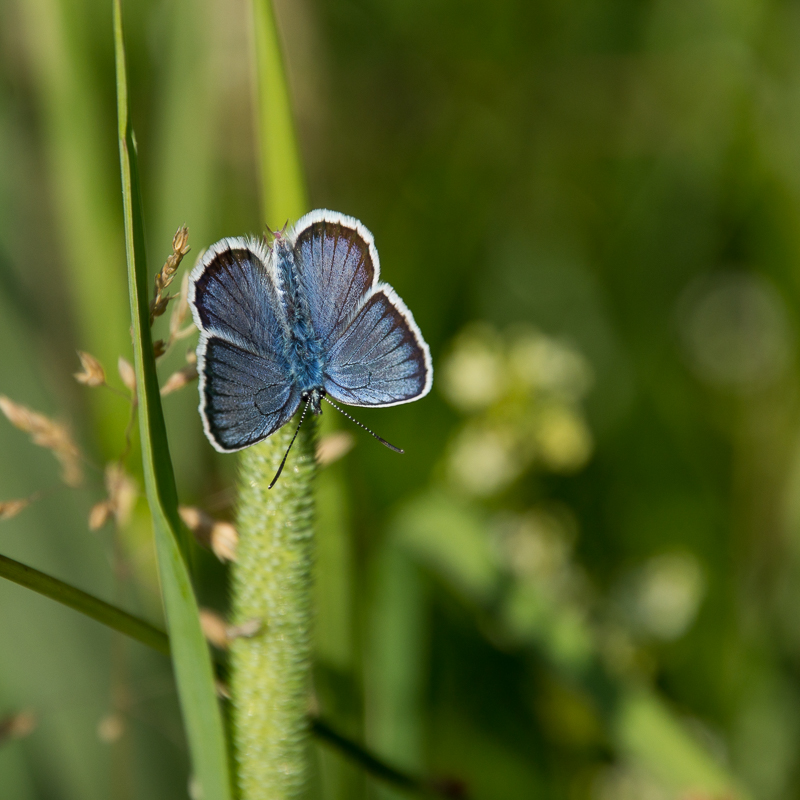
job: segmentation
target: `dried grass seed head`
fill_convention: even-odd
[[[16,499],[0,502],[0,521],[11,519],[20,513],[32,502],[31,498],[19,498],[21,499]]]
[[[111,517],[113,513],[111,505],[108,500],[104,500],[95,504],[90,511],[88,521],[88,526],[91,531],[97,531],[105,525]]]
[[[161,395],[165,396],[182,388],[198,378],[198,372],[195,365],[190,365],[173,373],[167,380],[161,388]]]
[[[199,613],[200,621],[204,636],[211,644],[220,649],[226,649],[229,643],[228,626],[225,620],[215,612],[205,608],[200,608]]]
[[[92,387],[96,387],[103,386],[106,382],[106,378],[104,369],[101,363],[95,357],[88,353],[83,351],[78,351],[78,355],[81,361],[82,371],[74,374],[75,379],[80,383]]]
[[[155,292],[150,307],[150,324],[152,325],[155,318],[163,314],[171,298],[162,294],[171,284],[183,258],[189,252],[188,239],[188,226],[182,225],[174,235],[172,243],[172,251],[161,270],[155,277]]]
[[[220,521],[216,521],[212,529],[210,542],[212,551],[220,561],[225,562],[227,561],[232,562],[237,560],[237,550],[239,538],[237,529],[234,525],[228,522]]]
[[[202,546],[210,548],[220,561],[235,561],[239,537],[236,527],[229,522],[215,520],[205,512],[198,508],[189,506],[179,506],[179,513],[183,522]]]
[[[62,480],[71,487],[76,487],[82,482],[83,474],[80,462],[80,451],[73,441],[66,427],[45,416],[11,400],[7,396],[0,395],[0,410],[14,426],[30,435],[34,444],[49,449],[60,463],[62,468]]]
[[[136,391],[136,378],[133,366],[121,355],[118,360],[118,371],[121,379],[126,388],[134,394]]]

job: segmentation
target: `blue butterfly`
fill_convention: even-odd
[[[315,210],[301,218],[293,230],[276,233],[272,246],[257,238],[225,238],[210,247],[190,275],[189,299],[200,337],[197,349],[201,416],[208,440],[220,452],[234,452],[264,440],[290,420],[303,402],[315,414],[321,414],[321,399],[357,406],[389,407],[419,399],[430,391],[433,374],[430,352],[410,311],[391,287],[379,281],[379,260],[371,233],[356,219],[331,211]]]

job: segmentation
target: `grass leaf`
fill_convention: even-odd
[[[256,109],[258,144],[258,158],[261,175],[262,214],[273,229],[282,227],[287,220],[292,224],[308,210],[305,185],[293,120],[278,32],[271,0],[253,0],[254,22],[254,66],[257,95]]]
[[[150,330],[147,288],[149,281],[145,259],[144,236],[135,142],[128,114],[127,84],[120,0],[114,0],[114,22],[120,155],[127,259],[145,486],[153,521],[159,569],[178,692],[194,770],[205,800],[230,800],[231,781],[221,713],[216,696],[211,658],[200,624],[197,605],[178,535],[180,525],[177,507],[177,496],[161,404]]]
[[[166,655],[170,655],[170,646],[168,638],[165,633],[147,622],[121,609],[60,580],[0,554],[0,576],[56,601],[77,611]]]
[[[126,319],[126,290],[123,272],[109,266],[122,263],[120,214],[116,206],[117,186],[113,145],[106,137],[106,115],[96,54],[100,36],[107,36],[106,17],[99,13],[88,13],[89,6],[69,0],[35,0],[16,5],[25,47],[25,58],[36,100],[46,158],[48,189],[52,197],[52,210],[57,222],[67,289],[80,349],[88,350],[106,365],[114,362],[119,354],[128,352],[129,344]],[[94,419],[94,427],[105,459],[111,458],[117,449],[118,431],[126,425],[127,409],[109,394],[93,393],[88,398]]]

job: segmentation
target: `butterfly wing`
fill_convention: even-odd
[[[200,411],[206,434],[213,446],[221,452],[234,452],[264,439],[288,421],[298,408],[300,394],[293,382],[284,355],[285,327],[279,315],[280,302],[269,267],[269,252],[261,242],[245,239],[225,239],[209,248],[191,274],[189,296],[195,322],[201,333],[197,351],[200,395]]]
[[[329,350],[325,373],[325,389],[333,398],[347,404],[359,406],[390,406],[413,401],[426,395],[431,388],[433,372],[429,350],[410,312],[391,287],[380,283],[368,296],[357,312],[338,333]]]
[[[353,312],[378,281],[379,263],[371,234],[358,220],[335,212],[318,210],[301,217],[295,228],[294,250],[296,269],[307,299],[315,332],[326,347],[337,331],[348,322]]]
[[[428,394],[432,381],[432,368],[429,350],[409,310],[389,285],[379,283],[380,268],[378,256],[371,233],[358,220],[330,211],[315,211],[302,218],[297,225],[295,235],[295,263],[308,300],[314,330],[322,340],[326,355],[324,389],[335,399],[347,404],[361,406],[388,406],[412,401]]]

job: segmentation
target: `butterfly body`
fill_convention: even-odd
[[[290,242],[283,235],[278,235],[272,249],[277,283],[284,300],[285,320],[284,353],[288,371],[300,392],[301,400],[312,397],[312,410],[317,414],[321,413],[320,401],[324,391],[324,372],[325,358],[322,344],[314,329],[307,297],[299,278],[294,252]]]
[[[271,248],[263,240],[243,238],[224,239],[209,248],[191,274],[189,298],[195,321],[201,332],[197,350],[200,379],[200,411],[209,441],[221,452],[234,452],[264,439],[288,421],[303,402],[315,413],[321,413],[321,399],[326,396],[347,404],[362,406],[389,406],[413,401],[428,393],[433,379],[429,350],[410,312],[391,287],[379,282],[379,261],[370,232],[358,221],[332,211],[314,211],[302,218],[293,231],[277,234]]]

